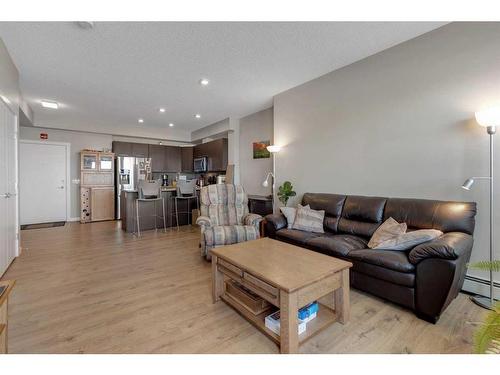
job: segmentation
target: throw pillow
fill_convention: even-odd
[[[289,207],[280,207],[280,209],[283,214],[286,218],[287,222],[287,227],[288,229],[292,229],[293,224],[295,220],[297,208]],[[304,207],[306,208],[310,208],[309,204]]]
[[[383,242],[377,245],[374,249],[397,250],[401,251],[405,251],[411,249],[416,246],[422,243],[430,241],[434,239],[443,235],[443,232],[438,230],[432,229],[425,229],[423,230],[417,230],[401,234],[393,238]]]
[[[324,233],[323,224],[325,212],[324,210],[314,210],[298,205],[295,220],[291,228],[309,232]]]
[[[397,236],[406,232],[407,228],[407,223],[399,223],[391,217],[381,224],[373,234],[368,244],[368,248],[376,248],[380,244]]]

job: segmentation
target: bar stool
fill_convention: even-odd
[[[138,197],[135,202],[136,206],[136,230],[139,237],[141,236],[140,231],[139,208],[140,204],[147,202],[153,202],[154,204],[155,229],[157,231],[157,219],[158,217],[156,203],[161,200],[163,216],[164,232],[166,232],[165,206],[163,197],[161,195],[161,181],[152,181],[140,180],[138,183]]]
[[[196,180],[192,180],[188,181],[177,181],[177,193],[175,199],[175,209],[177,229],[179,230],[179,214],[185,214],[191,215],[191,225],[192,223],[192,213],[190,209],[190,205],[191,199],[196,199],[197,208],[199,211],[199,201],[198,196],[196,193]],[[178,200],[187,200],[187,211],[183,211],[179,212],[178,209]]]

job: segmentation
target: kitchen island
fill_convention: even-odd
[[[138,197],[138,190],[126,190],[121,192],[120,206],[122,225],[122,229],[128,232],[136,232],[136,207],[135,202]],[[176,187],[170,186],[161,188],[161,194],[164,200],[165,210],[165,220],[167,228],[176,226],[175,207]],[[150,230],[155,228],[155,217],[154,202],[141,202],[139,205],[139,211],[140,231]],[[178,200],[179,218],[179,225],[186,225],[190,223],[190,215],[181,212],[188,212],[188,203],[190,212],[197,208],[195,199],[188,200]],[[156,225],[158,229],[163,228],[162,209],[160,201],[156,201]]]

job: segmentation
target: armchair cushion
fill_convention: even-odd
[[[473,243],[473,239],[471,235],[460,232],[449,232],[429,242],[417,246],[410,251],[409,256],[410,263],[416,264],[425,259],[428,258],[457,259],[461,255],[471,251]]]
[[[243,217],[243,225],[249,225],[254,226],[258,228],[259,224],[263,219],[264,218],[260,215],[254,213],[250,213]]]
[[[252,225],[243,225],[221,226],[218,225],[207,228],[203,234],[204,236],[205,244],[208,248],[212,248],[218,246],[228,245],[260,238],[258,229]]]

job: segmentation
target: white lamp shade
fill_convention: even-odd
[[[480,126],[487,127],[500,127],[500,107],[493,107],[480,111],[476,112],[475,115],[476,120]]]
[[[271,146],[267,146],[267,150],[271,153],[276,153],[280,151],[281,149],[281,147],[277,145],[269,145]]]

